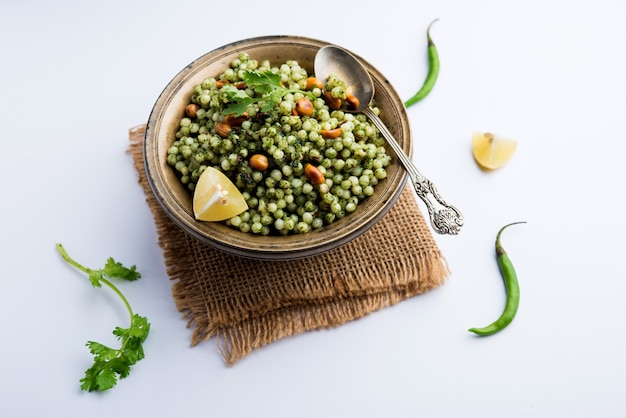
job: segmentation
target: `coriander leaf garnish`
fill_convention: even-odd
[[[268,93],[274,89],[272,88],[277,88],[281,87],[280,83],[281,81],[281,77],[279,74],[275,73],[270,70],[266,70],[261,73],[254,71],[248,70],[243,72],[243,78],[245,83],[256,91],[262,94]]]
[[[56,247],[64,260],[79,270],[87,274],[91,283],[95,287],[100,287],[104,284],[115,292],[122,300],[130,316],[130,324],[128,328],[115,327],[113,333],[121,342],[121,346],[117,349],[106,346],[97,342],[89,341],[86,344],[94,358],[94,363],[85,373],[85,377],[80,380],[82,390],[90,391],[105,391],[115,386],[118,380],[128,376],[132,366],[144,358],[143,343],[146,339],[150,330],[150,324],[145,317],[135,314],[126,298],[114,284],[105,277],[116,278],[129,281],[135,281],[141,277],[135,266],[128,268],[117,262],[112,258],[108,258],[104,268],[97,270],[88,268],[80,264],[71,258],[61,244],[57,242]]]
[[[113,258],[108,258],[107,262],[105,266],[102,271],[104,275],[114,278],[120,278],[129,281],[135,281],[141,277],[140,273],[136,271],[136,266],[132,266],[131,268],[126,268],[120,263],[114,261]]]
[[[245,112],[247,107],[251,104],[255,102],[255,100],[247,94],[244,90],[240,90],[233,86],[226,83],[221,89],[222,92],[229,104],[224,111],[225,114],[235,114],[235,116],[240,116]]]
[[[281,85],[281,76],[269,70],[261,72],[247,70],[242,73],[243,81],[247,87],[255,92],[255,97],[249,96],[245,90],[241,90],[230,84],[223,85],[221,89],[224,96],[228,102],[228,106],[224,110],[224,114],[234,114],[238,116],[244,113],[250,104],[257,103],[261,103],[261,111],[268,112],[280,102],[284,96],[290,93],[301,93],[310,98],[314,99],[315,97],[312,93],[297,89],[290,89],[286,88]]]

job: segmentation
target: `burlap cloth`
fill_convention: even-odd
[[[173,283],[172,292],[177,307],[187,321],[187,327],[194,328],[191,340],[192,346],[216,336],[218,348],[228,365],[232,365],[254,350],[277,340],[311,330],[335,327],[434,288],[442,284],[449,273],[447,264],[435,242],[411,190],[407,188],[387,215],[363,235],[335,250],[305,259],[289,261],[267,261],[249,260],[211,248],[185,233],[165,215],[148,185],[143,164],[143,140],[146,126],[139,126],[129,130],[130,142],[129,149],[157,229],[158,243],[163,250],[166,270]]]

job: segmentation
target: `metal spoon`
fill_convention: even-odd
[[[369,106],[374,96],[374,86],[370,74],[355,57],[342,48],[332,45],[328,45],[323,47],[317,52],[314,63],[315,76],[325,84],[329,75],[334,74],[346,84],[348,92],[358,98],[359,104],[357,108],[346,108],[345,111],[365,114],[380,131],[394,151],[409,175],[417,194],[426,204],[429,214],[432,227],[437,233],[455,235],[459,232],[464,223],[462,215],[458,209],[445,202],[440,195],[432,182],[421,174],[378,116],[373,112]]]

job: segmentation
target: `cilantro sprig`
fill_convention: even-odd
[[[119,379],[129,376],[131,366],[144,358],[143,343],[149,334],[150,324],[145,317],[135,314],[126,298],[114,284],[105,277],[116,278],[128,281],[138,280],[141,276],[134,266],[128,268],[117,262],[113,258],[109,258],[103,268],[97,270],[88,268],[80,264],[71,258],[61,244],[57,242],[56,247],[65,261],[79,270],[87,274],[91,283],[95,287],[100,287],[104,284],[111,289],[120,297],[129,313],[130,317],[130,324],[128,328],[115,327],[113,333],[121,343],[120,348],[112,348],[97,342],[88,341],[86,345],[94,357],[94,363],[85,373],[85,377],[80,379],[82,391],[105,391],[115,386]]]
[[[235,114],[235,116],[242,115],[250,104],[257,103],[261,103],[261,112],[268,112],[280,102],[284,96],[290,93],[301,93],[314,100],[315,96],[312,93],[297,89],[288,89],[281,85],[281,76],[269,70],[261,72],[247,70],[242,73],[243,81],[247,87],[253,90],[256,94],[252,97],[244,90],[230,84],[224,84],[221,88],[222,93],[228,104],[224,110],[224,114]]]

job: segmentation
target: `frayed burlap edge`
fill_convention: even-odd
[[[147,203],[153,215],[158,236],[158,245],[162,248],[167,274],[173,282],[172,295],[189,328],[193,328],[191,341],[192,347],[215,336],[220,353],[228,365],[232,365],[254,350],[283,338],[304,332],[324,328],[333,328],[442,285],[450,272],[445,259],[439,251],[417,206],[411,190],[407,188],[389,213],[376,225],[362,236],[338,249],[308,259],[276,262],[268,261],[251,261],[227,254],[204,245],[182,231],[162,211],[147,182],[143,159],[143,140],[146,126],[140,125],[129,130],[130,145],[128,151],[132,156],[138,176],[138,181],[145,193]],[[190,254],[201,260],[211,259],[211,264],[229,266],[254,262],[257,272],[259,263],[266,267],[268,283],[265,299],[242,297],[245,289],[234,295],[216,295],[209,288],[221,279],[201,275],[208,269],[214,268],[207,263],[189,261]],[[424,225],[420,240],[410,236],[411,243],[415,246],[409,254],[377,259],[375,264],[360,263],[349,257],[350,246],[356,248],[382,235],[399,234],[399,245],[405,245],[408,238],[401,235],[405,231],[394,229],[394,222],[389,220],[407,211],[414,212],[415,221]],[[304,274],[301,279],[285,273],[290,267],[296,276]]]

